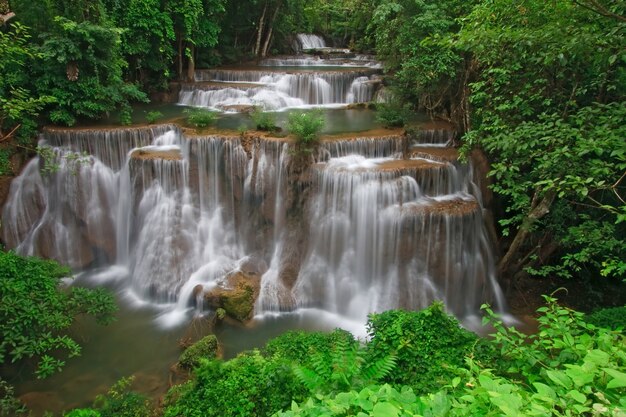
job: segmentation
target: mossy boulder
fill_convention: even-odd
[[[180,355],[179,362],[179,367],[186,369],[192,369],[199,365],[200,359],[204,358],[207,359],[212,359],[216,358],[218,349],[218,342],[215,335],[208,335],[199,340],[188,348]]]
[[[236,272],[231,274],[226,278],[225,282],[209,291],[205,295],[205,300],[207,305],[214,309],[223,309],[228,316],[242,322],[251,318],[254,311],[254,305],[258,296],[260,288],[260,275],[241,272]]]

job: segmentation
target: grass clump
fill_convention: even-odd
[[[289,114],[288,121],[288,131],[296,137],[296,149],[298,153],[311,153],[318,141],[325,122],[323,115],[318,111],[313,112],[296,112]]]
[[[376,104],[377,113],[376,118],[378,122],[382,123],[384,127],[389,128],[402,127],[406,125],[410,117],[410,110],[407,105],[403,105],[397,101],[393,101],[388,103]]]
[[[256,129],[262,131],[274,132],[278,130],[278,126],[276,124],[276,117],[274,113],[264,112],[262,108],[256,106],[250,114],[251,117]]]
[[[155,122],[163,117],[163,115],[161,112],[157,111],[151,111],[147,113],[145,118],[148,124],[154,124]]]
[[[188,124],[197,128],[205,128],[211,125],[216,121],[217,117],[217,113],[206,109],[196,108],[188,109],[183,112],[187,115],[187,122]]]

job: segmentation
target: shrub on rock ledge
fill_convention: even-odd
[[[198,341],[184,351],[179,358],[179,367],[186,369],[192,369],[199,365],[201,359],[213,359],[217,356],[218,342],[215,335],[208,335]]]

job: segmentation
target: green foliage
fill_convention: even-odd
[[[477,339],[475,335],[461,328],[457,320],[445,313],[442,303],[435,303],[426,309],[416,312],[393,310],[369,316],[368,331],[371,339],[367,346],[369,356],[368,361],[373,362],[392,355],[396,357],[396,371],[386,377],[384,381],[394,384],[411,386],[417,392],[434,392],[451,380],[455,373],[455,368],[462,365],[464,356],[470,352]]]
[[[38,377],[42,378],[59,371],[65,364],[63,356],[73,357],[80,354],[80,346],[71,338],[63,333],[71,326],[75,317],[80,314],[87,314],[95,317],[99,323],[105,324],[113,320],[113,314],[116,308],[112,295],[103,289],[92,290],[76,287],[65,290],[60,288],[60,279],[68,275],[69,270],[52,261],[21,257],[11,252],[0,252],[0,328],[0,363],[16,362],[29,358],[38,358],[36,373]]]
[[[120,53],[120,29],[98,25],[85,21],[80,23],[61,17],[55,17],[52,33],[48,34],[41,48],[43,59],[38,68],[37,88],[40,94],[52,96],[56,99],[56,104],[52,106],[49,117],[51,122],[72,125],[80,118],[98,119],[106,113],[118,109],[122,110],[122,123],[127,121],[123,114],[128,114],[130,101],[147,101],[147,96],[134,85],[123,80],[123,70],[127,65]]]
[[[202,361],[200,366],[195,369],[195,379],[188,383],[170,392],[164,415],[168,417],[182,416],[191,417],[267,416],[289,405],[292,400],[299,401],[304,400],[306,391],[298,382],[293,373],[290,363],[280,358],[265,358],[257,351],[253,351],[226,362],[216,360],[210,361]]]
[[[453,374],[440,386],[441,390],[417,397],[409,386],[369,386],[359,391],[352,389],[328,395],[318,395],[300,403],[293,402],[289,410],[280,412],[275,416],[430,416],[434,417],[489,416],[577,416],[603,415],[622,416],[626,407],[626,342],[624,335],[584,323],[582,314],[558,306],[553,298],[547,297],[547,306],[539,309],[540,328],[537,334],[527,336],[512,328],[507,328],[485,305],[486,319],[497,331],[487,342],[500,351],[502,366],[496,370],[487,368],[471,355],[467,356],[465,362],[452,370]]]
[[[459,98],[461,75],[464,63],[463,58],[450,42],[442,42],[441,39],[458,31],[458,19],[470,11],[476,1],[451,0],[436,2],[405,0],[381,1],[376,4],[368,29],[370,36],[375,39],[377,56],[384,60],[385,68],[394,74],[393,81],[400,98],[410,102],[417,102],[420,107],[431,113],[438,114],[450,114]]]
[[[146,114],[146,120],[148,123],[149,124],[154,124],[155,122],[163,117],[163,115],[161,112],[157,111],[151,111]]]
[[[409,416],[427,416],[438,417],[447,415],[450,407],[449,402],[442,392],[424,399],[417,397],[409,387],[403,387],[399,390],[387,384],[381,386],[371,386],[363,388],[359,391],[355,390],[312,398],[299,405],[293,401],[290,410],[284,411],[274,414],[275,417],[285,417],[350,416],[392,417]]]
[[[147,398],[130,390],[130,387],[133,381],[133,377],[123,378],[114,384],[105,395],[100,395],[96,397],[93,408],[83,409],[75,409],[65,415],[65,417],[149,417],[153,415],[150,403]]]
[[[536,121],[520,123],[516,128],[496,133],[482,139],[481,143],[490,154],[498,156],[492,167],[491,175],[497,180],[492,189],[504,197],[508,207],[509,216],[502,221],[505,233],[511,228],[526,228],[537,227],[539,232],[547,232],[565,249],[560,264],[551,264],[547,272],[569,277],[587,267],[606,276],[625,277],[626,257],[625,225],[621,223],[626,205],[622,201],[620,180],[626,167],[626,128],[623,121],[626,116],[626,106],[616,104],[585,106],[565,119],[556,114],[540,115]],[[527,218],[547,195],[552,195],[561,206],[554,216],[547,216],[543,223],[527,224]],[[539,267],[528,271],[538,274],[544,274]]]
[[[299,364],[306,366],[313,366],[312,358],[315,353],[326,353],[332,350],[336,344],[351,344],[355,343],[353,335],[345,330],[335,329],[330,333],[298,331],[289,331],[267,342],[264,351],[264,355],[275,358],[281,358]]]
[[[175,39],[174,28],[172,18],[164,11],[160,0],[127,0],[123,10],[116,10],[114,16],[116,25],[124,30],[121,33],[121,51],[129,65],[128,71],[130,79],[138,81],[148,89],[162,88],[166,86],[166,82],[170,77],[170,66],[173,60],[174,52],[172,44]]]
[[[262,108],[256,106],[253,111],[250,115],[257,130],[266,131],[272,132],[278,130],[276,123],[276,117],[274,113],[264,112]]]
[[[407,122],[410,116],[410,111],[407,105],[402,105],[399,101],[395,101],[388,103],[381,103],[376,105],[376,118],[378,122],[382,123],[384,127],[390,128],[399,127],[403,127]]]
[[[99,417],[150,417],[152,414],[149,401],[145,397],[130,390],[130,386],[133,381],[133,377],[123,378],[114,384],[110,389],[107,394],[98,396],[94,403],[94,408],[97,410]]]
[[[28,415],[27,409],[15,396],[14,392],[14,388],[4,380],[0,377],[0,417],[15,417]]]
[[[41,57],[30,42],[31,37],[26,27],[14,22],[5,30],[0,30],[0,49],[1,53],[0,66],[0,142],[5,144],[0,157],[0,173],[5,174],[10,173],[9,157],[16,152],[18,146],[30,146],[35,136],[37,118],[41,110],[48,104],[54,102],[54,98],[46,95],[36,95],[31,88],[31,67]]]
[[[315,112],[293,112],[289,114],[287,127],[290,133],[296,137],[296,152],[300,154],[311,153],[319,140],[320,133],[324,126],[324,116],[319,112],[313,111]]]
[[[339,392],[351,389],[358,389],[376,382],[386,376],[394,369],[396,361],[394,356],[385,356],[373,361],[367,361],[367,352],[356,341],[343,338],[336,341],[329,351],[317,351],[311,357],[312,369],[297,364],[294,368],[294,372],[298,379],[313,393]]]
[[[209,110],[200,108],[194,108],[190,109],[186,109],[183,113],[187,114],[187,123],[197,128],[204,128],[209,126],[215,122],[217,118],[217,114]]]
[[[585,321],[598,327],[601,327],[613,330],[621,330],[623,334],[626,330],[626,306],[621,307],[606,308],[598,310],[585,316]]]
[[[218,346],[218,342],[215,335],[209,335],[204,337],[185,350],[181,355],[178,362],[180,367],[188,369],[192,369],[200,364],[201,359],[213,359],[216,357]]]

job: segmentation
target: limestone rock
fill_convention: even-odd
[[[260,276],[256,274],[247,274],[240,271],[229,274],[222,284],[205,293],[204,297],[206,302],[211,308],[216,309],[220,308],[224,309],[227,315],[242,322],[251,318],[254,310],[254,305],[260,290]]]

